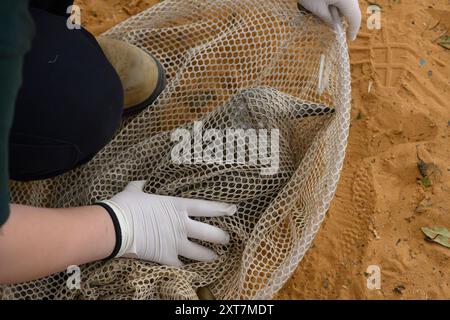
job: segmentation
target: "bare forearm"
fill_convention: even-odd
[[[0,230],[0,284],[25,282],[49,275],[53,273],[65,270],[69,265],[78,265],[106,258],[112,253],[115,243],[115,233],[112,221],[106,210],[99,206],[92,206],[62,209],[37,208],[19,205],[11,205],[11,217]]]

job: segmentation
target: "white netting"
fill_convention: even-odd
[[[186,266],[179,269],[131,259],[121,259],[93,263],[82,267],[81,289],[70,290],[66,284],[68,274],[61,273],[33,282],[0,288],[2,298],[58,299],[159,298],[195,299],[197,288],[206,287],[219,299],[270,298],[283,285],[301,260],[315,235],[332,199],[342,167],[349,126],[350,94],[350,78],[347,48],[344,32],[336,34],[311,15],[301,12],[293,0],[167,0],[112,28],[105,36],[126,41],[146,49],[159,59],[167,71],[168,85],[157,101],[140,114],[124,121],[114,140],[91,161],[82,167],[53,179],[29,183],[11,183],[13,202],[37,206],[64,207],[90,204],[109,197],[122,190],[130,180],[148,180],[145,190],[152,193],[237,203],[238,213],[233,217],[203,219],[229,232],[232,240],[228,246],[210,245],[221,257],[211,263],[195,263],[185,260]],[[279,170],[275,175],[261,175],[262,164],[175,164],[171,159],[171,132],[177,128],[192,128],[194,120],[203,120],[204,128],[226,129],[231,128],[280,129]]]

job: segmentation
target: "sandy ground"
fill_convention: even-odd
[[[353,95],[352,108],[352,123],[346,161],[336,196],[314,243],[292,277],[276,297],[280,299],[450,299],[450,249],[426,241],[420,227],[438,225],[450,228],[450,52],[437,44],[437,39],[450,30],[450,0],[372,0],[382,8],[381,30],[368,30],[366,25],[368,1],[360,0],[364,21],[358,40],[350,45]],[[98,34],[130,16],[158,2],[157,0],[79,0],[82,10],[82,22],[91,32]],[[368,269],[373,264],[381,269],[381,288],[373,291],[367,287]],[[424,183],[417,165],[420,159],[428,164],[427,172],[431,185]]]

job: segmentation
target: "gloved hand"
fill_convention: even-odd
[[[131,257],[173,266],[183,266],[178,257],[180,255],[197,261],[210,261],[217,258],[217,254],[213,251],[189,240],[188,237],[219,244],[227,244],[229,240],[229,235],[219,228],[190,219],[189,217],[213,217],[233,215],[236,211],[236,205],[203,200],[188,199],[173,197],[148,194],[143,192],[145,181],[130,182],[125,189],[111,199],[100,202],[99,205],[103,206],[111,214],[116,230],[116,248],[113,257]]]
[[[346,17],[348,21],[349,25],[349,37],[352,41],[355,40],[359,31],[361,23],[361,11],[359,5],[358,0],[298,0],[298,3],[306,9],[320,18],[331,27],[334,27],[335,22],[334,21],[330,10],[330,6],[334,6],[339,10],[340,14]]]

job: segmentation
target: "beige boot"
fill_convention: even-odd
[[[164,70],[160,63],[151,55],[145,51],[135,46],[122,41],[111,39],[104,37],[98,37],[97,40],[105,55],[120,77],[124,91],[124,114],[139,112],[154,102],[165,87],[165,75]]]

